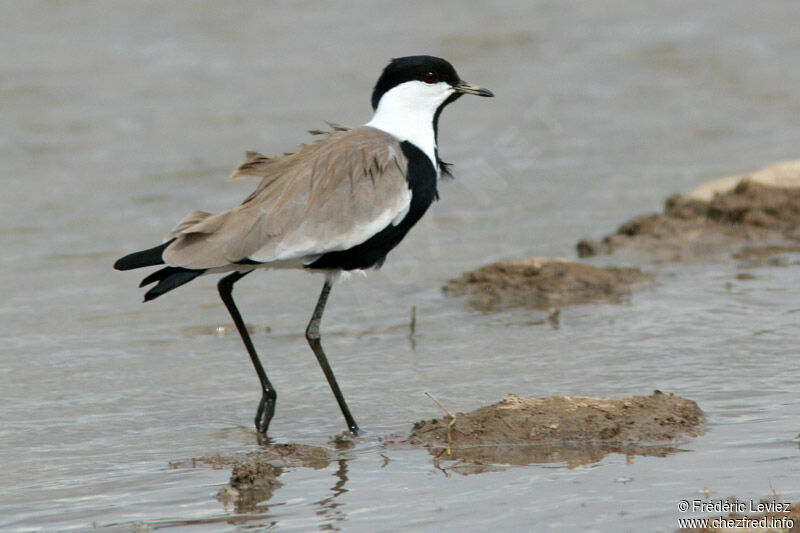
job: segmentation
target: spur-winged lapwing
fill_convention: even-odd
[[[190,212],[167,236],[162,245],[119,258],[113,268],[124,270],[166,264],[143,279],[140,287],[156,283],[144,296],[147,302],[204,274],[229,273],[218,282],[219,293],[233,320],[260,379],[263,394],[255,418],[256,430],[265,435],[274,413],[276,393],[260,361],[232,295],[233,284],[258,268],[295,268],[326,273],[325,281],[305,335],[319,362],[352,433],[359,429],[347,406],[320,343],[319,325],[332,284],[338,272],[380,267],[385,258],[438,197],[437,180],[448,168],[439,158],[437,148],[438,121],[443,108],[464,94],[494,96],[490,91],[462,81],[449,61],[430,56],[411,56],[391,60],[372,91],[373,118],[366,125],[350,128],[335,126],[323,139],[302,147],[295,153],[272,159],[250,151],[245,162],[234,172],[231,179],[253,177],[262,179],[254,192],[235,208],[216,214],[199,211]]]

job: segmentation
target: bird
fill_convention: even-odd
[[[391,59],[376,82],[371,95],[372,119],[364,125],[350,128],[331,123],[329,132],[310,131],[323,137],[301,146],[296,152],[273,158],[251,151],[229,179],[260,178],[257,188],[239,205],[216,214],[192,210],[157,246],[126,255],[115,262],[114,269],[124,271],[146,267],[162,266],[142,279],[140,287],[152,286],[143,296],[146,303],[205,274],[227,274],[218,281],[218,292],[233,321],[258,376],[262,394],[254,420],[257,432],[265,437],[276,408],[277,393],[264,368],[233,297],[234,284],[255,270],[292,268],[324,274],[324,282],[305,334],[340,408],[350,432],[357,435],[360,430],[342,394],[321,343],[320,324],[333,283],[342,272],[380,268],[385,259],[438,198],[438,180],[450,175],[449,166],[438,157],[438,124],[442,110],[463,95],[495,96],[490,90],[463,81],[449,61],[425,54]]]

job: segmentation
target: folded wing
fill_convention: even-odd
[[[398,224],[410,207],[411,193],[406,177],[407,164],[399,142],[391,135],[370,127],[362,126],[354,129],[337,128],[326,137],[310,145],[305,145],[296,153],[274,159],[252,152],[231,178],[260,177],[261,181],[255,191],[239,206],[218,214],[196,211],[189,214],[167,237],[176,239],[164,251],[163,258],[168,265],[194,269],[206,269],[253,261],[263,263],[300,262],[307,264],[324,253],[349,249],[361,243],[391,224]]]

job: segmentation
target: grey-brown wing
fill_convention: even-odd
[[[314,144],[304,146],[297,153],[273,159],[252,152],[232,177],[259,176],[262,180],[254,192],[238,207],[215,215],[194,211],[169,236],[177,238],[165,251],[163,257],[168,264],[188,268],[216,268],[247,259],[260,262],[309,262],[323,253],[348,249],[365,241],[390,224],[399,222],[409,209],[411,194],[406,178],[407,164],[398,140],[382,131],[363,126],[348,130],[340,129]]]

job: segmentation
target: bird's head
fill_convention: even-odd
[[[471,94],[487,97],[494,96],[492,92],[462,80],[448,61],[437,57],[422,55],[392,59],[385,68],[374,88],[372,95],[372,108],[377,111],[382,105],[395,106],[438,114],[443,107],[465,94]]]

